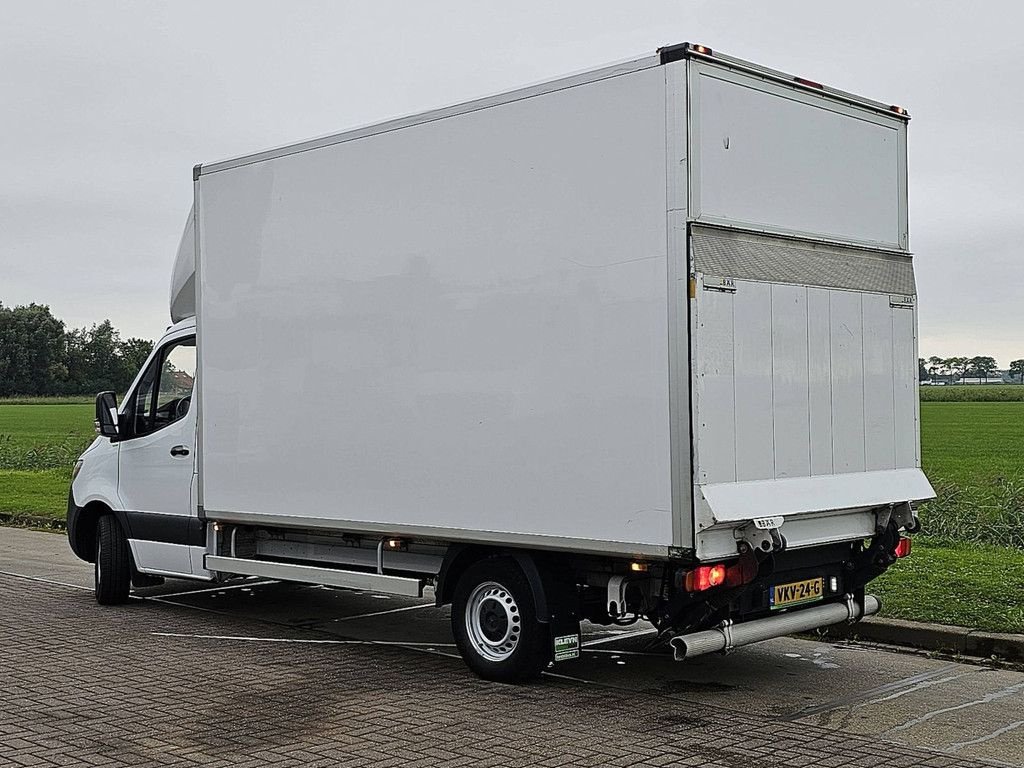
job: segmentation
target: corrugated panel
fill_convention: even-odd
[[[863,348],[863,324],[861,294],[842,291],[831,291],[830,296],[830,313],[833,450],[835,473],[865,471]]]
[[[830,291],[822,288],[807,288],[808,395],[809,399],[810,445],[810,475],[828,475],[833,473],[833,453],[831,363]]]
[[[700,483],[736,481],[735,418],[735,376],[733,298],[732,294],[710,291],[703,293],[698,310],[697,346],[695,358],[697,398],[701,404],[696,425],[698,436],[698,475]]]
[[[734,306],[736,443],[736,469],[738,482],[774,478],[774,454],[771,310],[771,286],[763,283],[744,283]]]
[[[865,467],[867,471],[896,469],[894,431],[893,362],[892,315],[895,310],[890,308],[888,296],[873,294],[863,294],[862,301],[864,344],[863,360],[864,396]],[[910,310],[901,310],[908,314]]]
[[[910,295],[916,293],[911,257],[786,239],[704,227],[694,227],[692,235],[692,251],[695,269],[704,274],[767,282],[775,282],[873,292]]]
[[[801,286],[771,285],[772,301],[771,314],[772,384],[774,411],[775,477],[807,477],[810,473],[810,437],[808,363],[807,288]]]
[[[895,454],[896,466],[900,468],[918,467],[918,456],[919,444],[916,426],[918,401],[919,396],[916,367],[917,363],[914,322],[914,310],[907,308],[894,308],[892,312],[892,327],[893,341]]]

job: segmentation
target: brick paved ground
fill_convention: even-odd
[[[123,608],[100,609],[87,592],[0,575],[0,766],[80,765],[333,766],[694,766],[726,768],[918,766],[964,768],[989,764],[870,740],[800,723],[783,723],[755,712],[737,712],[652,694],[548,678],[541,684],[513,687],[485,683],[473,677],[457,659],[370,645],[259,643],[158,636],[152,632],[306,638],[324,636],[141,600]]]

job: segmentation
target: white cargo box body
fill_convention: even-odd
[[[690,549],[703,558],[736,554],[735,530],[755,517],[780,516],[791,547],[869,536],[876,507],[932,496],[919,467],[914,283],[906,227],[906,119],[886,107],[837,93],[807,89],[732,59],[651,57],[472,103],[200,168],[196,180],[201,506],[206,518],[628,555],[665,556]]]

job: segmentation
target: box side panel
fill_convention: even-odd
[[[238,512],[402,526],[660,545],[672,545],[667,326],[665,77],[659,67],[393,131],[201,176],[200,328],[204,427],[201,471],[206,512]]]

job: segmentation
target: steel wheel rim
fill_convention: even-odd
[[[522,621],[518,605],[508,589],[496,582],[486,582],[479,585],[471,592],[466,605],[465,621],[468,638],[475,652],[485,659],[495,662],[505,661],[515,652],[522,633]]]

